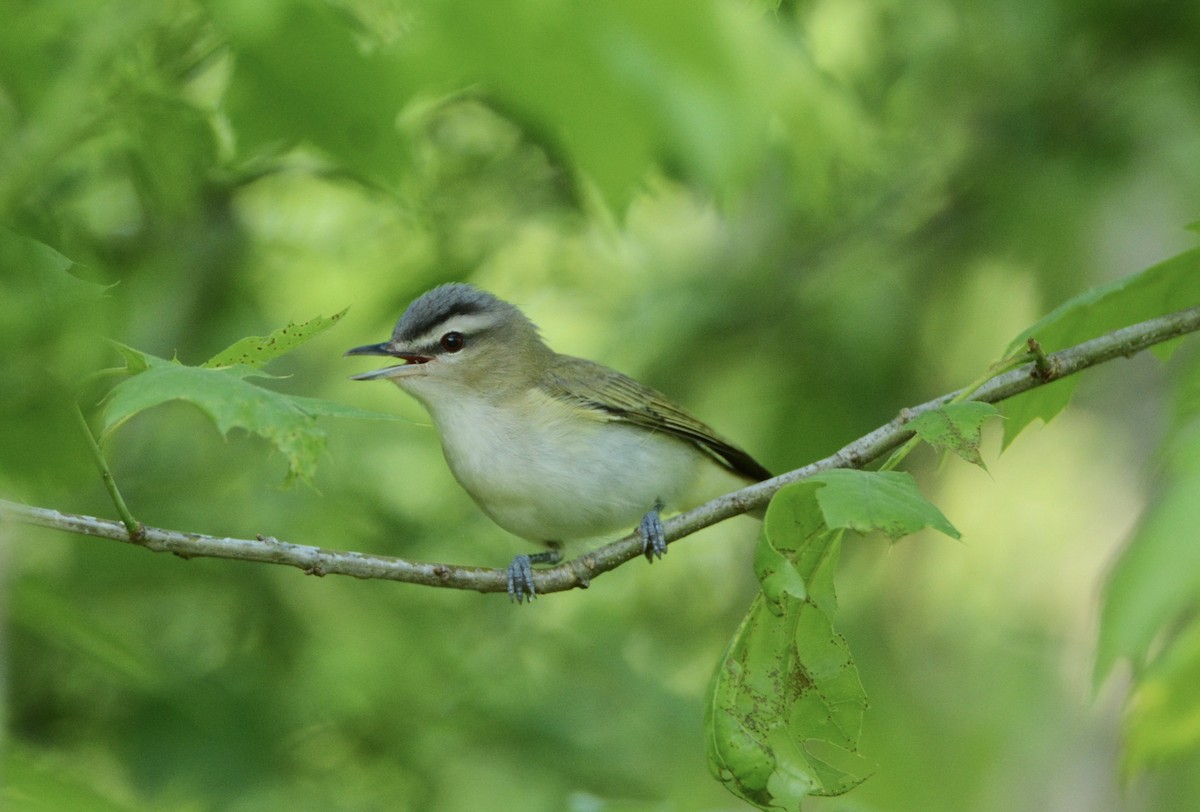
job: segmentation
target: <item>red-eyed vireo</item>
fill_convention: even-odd
[[[667,552],[660,510],[686,508],[688,493],[705,465],[716,464],[746,480],[760,481],[772,475],[746,452],[670,402],[663,394],[601,364],[553,352],[542,340],[536,327],[517,307],[471,285],[455,283],[436,287],[412,302],[398,322],[389,342],[353,348],[345,354],[392,356],[405,362],[352,377],[356,380],[389,379],[426,407],[440,436],[445,458],[455,477],[486,515],[511,534],[548,545],[547,552],[516,556],[508,568],[510,597],[518,602],[535,596],[531,565],[561,560],[561,542],[599,537],[637,527],[650,560]]]

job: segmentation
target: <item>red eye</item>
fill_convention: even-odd
[[[445,334],[441,337],[440,342],[441,347],[447,352],[452,353],[456,353],[464,348],[465,344],[465,337],[459,332],[453,331]]]

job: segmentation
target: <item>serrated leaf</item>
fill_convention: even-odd
[[[241,428],[267,439],[287,459],[289,480],[299,479],[310,481],[315,471],[316,460],[324,445],[324,432],[318,428],[314,417],[296,406],[289,397],[249,383],[246,379],[253,376],[268,377],[254,367],[240,366],[217,369],[192,367],[147,356],[149,368],[117,384],[109,393],[102,414],[102,434],[107,437],[119,426],[137,413],[169,401],[180,400],[192,403],[208,416],[223,435],[235,428]]]
[[[145,353],[116,341],[110,341],[108,342],[120,353],[126,364],[124,370],[108,370],[111,371],[121,371],[127,374],[137,374],[148,369],[150,365],[150,360],[154,356],[149,356]]]
[[[290,323],[264,337],[254,336],[245,337],[206,361],[202,366],[209,368],[228,367],[242,365],[261,367],[269,361],[288,352],[305,343],[336,324],[348,312],[348,307],[330,317],[319,316],[301,324]]]
[[[315,424],[318,416],[366,417],[376,419],[397,419],[391,416],[309,398],[298,397],[268,390],[251,383],[248,379],[272,377],[258,369],[245,365],[218,368],[190,367],[124,347],[124,353],[131,362],[145,365],[144,369],[115,385],[106,398],[102,414],[102,435],[107,437],[126,421],[140,412],[166,402],[178,400],[193,404],[209,417],[222,435],[238,427],[268,440],[284,457],[288,464],[287,483],[297,479],[310,482],[315,473],[316,461],[324,447],[325,433]]]
[[[712,684],[708,706],[708,755],[711,772],[733,793],[762,809],[798,809],[805,796],[842,794],[863,781],[870,766],[857,751],[866,699],[846,642],[832,627],[832,613],[836,603],[833,580],[842,532],[825,527],[815,496],[821,486],[806,481],[783,489],[770,504],[759,545],[791,560],[793,574],[808,586],[802,598],[792,588],[774,589],[766,582],[726,650]],[[766,572],[769,581],[779,579],[779,569]]]
[[[1193,249],[1132,276],[1089,290],[1063,304],[1014,339],[1006,354],[1018,352],[1030,337],[1034,337],[1049,354],[1124,326],[1196,305],[1200,300],[1200,249]],[[1077,375],[1032,390],[1007,400],[1002,410],[1006,416],[1004,442],[1005,447],[1034,419],[1049,421],[1067,405],[1078,381]],[[1159,357],[1166,358],[1178,342],[1169,342],[1153,350]]]
[[[821,472],[809,480],[825,484],[815,495],[829,527],[851,529],[864,534],[878,529],[894,541],[928,526],[958,540],[960,534],[935,505],[926,499],[911,476],[905,472],[883,471],[876,472],[846,469]]]
[[[999,413],[993,404],[973,402],[952,403],[938,409],[923,413],[907,424],[921,439],[942,451],[951,451],[963,459],[987,470],[980,453],[982,422]]]

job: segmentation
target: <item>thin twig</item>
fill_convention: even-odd
[[[144,526],[138,537],[123,523],[0,500],[0,518],[138,545],[154,552],[170,552],[183,557],[215,557],[293,566],[313,575],[339,574],[368,579],[383,579],[484,592],[506,592],[506,570],[421,562],[299,545],[262,537],[251,539],[223,538]],[[994,376],[970,393],[966,399],[995,403],[1118,357],[1126,357],[1181,335],[1200,330],[1200,306],[1127,327],[1039,359],[1040,364],[1028,363]],[[664,522],[667,539],[671,543],[712,524],[764,506],[779,489],[826,469],[863,467],[908,440],[913,434],[906,424],[922,413],[942,407],[963,395],[961,389],[900,412],[899,416],[824,459],[711,501]],[[634,534],[584,555],[533,574],[538,595],[588,586],[593,578],[641,555],[643,542]]]

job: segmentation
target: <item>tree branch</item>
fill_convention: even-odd
[[[484,592],[507,592],[506,570],[420,562],[284,542],[266,536],[253,539],[224,538],[144,526],[134,535],[121,522],[55,511],[0,499],[0,519],[134,544],[154,552],[170,552],[184,558],[213,557],[294,566],[311,575],[339,574],[368,579],[383,579]],[[1124,328],[1050,355],[1034,349],[1036,360],[992,377],[966,398],[972,400],[995,403],[1121,356],[1129,357],[1151,346],[1200,329],[1200,307],[1194,307]],[[822,460],[718,498],[664,522],[668,542],[672,542],[718,522],[766,505],[778,489],[827,469],[861,467],[889,452],[914,435],[905,425],[920,414],[943,406],[961,394],[956,391],[902,411],[896,418]],[[643,554],[641,539],[634,534],[556,566],[534,572],[534,580],[538,595],[588,586],[591,579]]]

